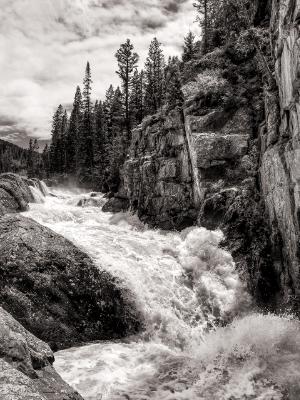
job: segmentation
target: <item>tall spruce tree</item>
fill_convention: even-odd
[[[118,189],[120,181],[120,169],[125,160],[127,148],[126,125],[123,115],[123,97],[120,88],[117,88],[114,93],[109,112],[110,127],[110,136],[109,140],[110,144],[109,149],[109,169],[107,179],[107,183],[109,191],[116,192]]]
[[[29,178],[34,177],[39,177],[41,176],[41,172],[39,168],[40,167],[39,162],[40,162],[40,158],[38,154],[39,147],[37,139],[30,139],[29,144],[27,164],[27,173]]]
[[[62,122],[64,111],[62,105],[59,105],[53,116],[52,125],[52,139],[50,149],[50,167],[51,173],[56,173],[61,171],[61,138],[62,126]]]
[[[92,178],[92,174],[94,165],[93,142],[93,115],[92,111],[91,90],[91,85],[92,83],[90,65],[88,61],[86,68],[83,83],[83,90],[82,113],[81,123],[80,129],[79,146],[80,150],[78,163],[79,165],[79,174],[82,181],[90,181]]]
[[[139,73],[137,69],[134,72],[132,80],[132,89],[130,95],[130,108],[131,126],[134,127],[142,122],[144,115],[144,74],[143,70]]]
[[[138,54],[134,52],[134,47],[128,38],[125,43],[121,45],[115,56],[117,59],[119,69],[117,73],[121,79],[123,92],[124,96],[125,116],[125,123],[127,131],[128,141],[130,137],[130,122],[129,107],[130,91],[132,83],[133,74],[138,62],[139,58]]]
[[[165,87],[165,75],[164,77],[165,64],[163,52],[161,48],[161,45],[155,37],[150,44],[148,56],[145,65],[145,77],[146,81],[145,86],[145,105],[146,113],[149,114],[156,113],[162,106],[164,101]]]
[[[42,169],[44,177],[49,178],[50,174],[50,150],[48,144],[46,144],[43,150],[42,155]]]
[[[66,140],[66,172],[70,174],[74,174],[78,170],[79,160],[79,149],[80,127],[82,115],[82,98],[81,91],[79,86],[77,86],[72,109],[70,117]]]
[[[178,57],[169,57],[168,64],[166,68],[166,103],[168,110],[174,109],[176,107],[181,107],[184,100],[183,93],[181,89],[180,71],[179,69],[180,63]]]
[[[60,171],[58,172],[64,173],[66,172],[67,160],[67,141],[68,123],[69,123],[68,119],[68,115],[66,110],[64,110],[64,113],[62,117],[61,127],[60,144],[59,142],[60,150]]]
[[[196,51],[195,42],[195,36],[190,30],[189,32],[185,38],[184,39],[184,44],[182,60],[183,62],[187,62],[192,60],[195,56]]]
[[[209,22],[208,11],[208,4],[210,0],[196,0],[195,4],[194,2],[194,8],[195,6],[197,10],[199,15],[198,17],[200,24],[202,28],[202,32],[203,40],[202,38],[203,48],[203,52],[206,53],[208,45],[208,34],[209,36],[208,29]]]
[[[94,171],[95,179],[95,183],[99,190],[104,190],[105,172],[107,165],[108,161],[107,148],[107,133],[105,116],[104,109],[104,104],[100,101],[95,103],[94,114],[94,125],[95,123],[94,132],[94,153],[95,173]]]

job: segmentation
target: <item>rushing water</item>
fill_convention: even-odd
[[[46,197],[42,196],[37,186],[31,190],[37,203],[30,205],[30,210],[24,214],[69,239],[88,254],[99,267],[120,278],[123,285],[130,288],[137,306],[144,316],[146,328],[140,335],[122,341],[97,343],[56,353],[55,367],[65,380],[77,389],[88,400],[192,400],[196,399],[215,400],[259,399],[264,400],[300,399],[300,343],[299,322],[291,318],[251,313],[251,300],[237,273],[231,255],[218,246],[222,238],[222,232],[210,232],[203,228],[190,228],[179,234],[149,229],[130,213],[111,214],[100,211],[105,199],[99,194],[83,194],[78,191],[54,190],[52,194],[43,186]]]

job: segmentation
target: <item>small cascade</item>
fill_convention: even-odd
[[[39,181],[38,179],[31,179],[29,187],[31,192],[35,203],[43,203],[45,202],[45,198],[48,194],[49,196],[49,191],[46,185],[43,181]]]
[[[33,197],[35,203],[44,203],[45,199],[44,200],[44,195],[42,193],[37,187],[33,186],[30,185],[29,187]]]
[[[48,188],[46,184],[41,180],[40,182],[39,180],[39,186],[40,190],[44,196],[50,195],[48,194],[50,193]]]

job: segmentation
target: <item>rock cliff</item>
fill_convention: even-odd
[[[193,224],[196,218],[196,213],[194,205],[194,195],[189,154],[184,127],[183,117],[180,110],[173,110],[169,115],[156,115],[145,119],[141,125],[133,131],[129,155],[122,169],[121,176],[121,183],[118,193],[104,206],[103,211],[118,211],[129,208],[137,210],[140,218],[153,226],[158,226],[164,229],[181,229]]]
[[[266,89],[266,124],[263,128],[262,135],[262,145],[261,149],[262,157],[260,171],[262,190],[272,230],[272,241],[278,248],[278,257],[275,261],[279,281],[286,301],[291,302],[295,298],[299,298],[300,236],[299,226],[300,222],[300,104],[299,100],[300,90],[300,6],[299,1],[291,0],[273,1],[271,28],[272,39],[276,64],[276,78],[278,89],[271,91]]]
[[[133,133],[129,156],[124,165],[119,193],[103,208],[109,211],[119,211],[130,208],[137,211],[140,217],[154,226],[179,229],[197,223],[211,229],[221,228],[226,234],[225,246],[232,252],[239,269],[244,272],[251,291],[259,302],[277,307],[284,297],[286,305],[299,295],[298,277],[299,273],[300,175],[300,111],[299,98],[300,82],[299,25],[300,19],[299,2],[291,0],[257,1],[257,12],[252,24],[265,32],[269,29],[273,48],[270,57],[274,59],[274,69],[277,83],[270,85],[263,79],[261,67],[254,44],[245,45],[244,36],[237,37],[225,46],[217,48],[210,53],[184,64],[182,73],[184,102],[182,110],[164,111],[159,115],[148,117]]]

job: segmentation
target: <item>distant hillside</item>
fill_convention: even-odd
[[[0,173],[7,172],[26,173],[27,165],[27,158],[28,150],[22,148],[9,142],[0,139]]]

